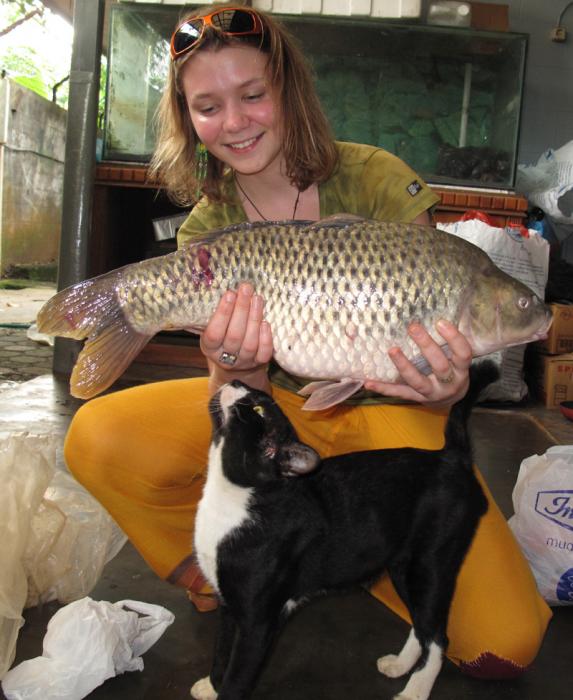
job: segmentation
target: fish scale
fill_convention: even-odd
[[[203,330],[224,291],[248,280],[265,300],[265,316],[272,328],[275,360],[287,371],[300,377],[326,380],[313,390],[310,405],[319,409],[340,401],[358,389],[367,378],[396,382],[398,373],[388,354],[389,347],[399,346],[411,360],[423,366],[423,359],[407,332],[410,322],[420,321],[440,344],[444,342],[434,328],[439,319],[451,320],[467,336],[475,356],[534,339],[545,333],[551,320],[547,307],[525,286],[501,272],[479,248],[459,238],[427,226],[383,222],[344,217],[317,222],[265,222],[237,225],[213,233],[172,254],[132,264],[59,292],[41,309],[37,323],[42,332],[88,339],[71,376],[72,394],[86,398],[99,392],[116,379],[149,339],[160,330],[179,328]]]

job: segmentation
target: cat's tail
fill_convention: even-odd
[[[451,408],[450,414],[445,429],[445,450],[466,451],[469,456],[471,452],[471,446],[468,427],[468,421],[473,408],[483,390],[499,378],[499,370],[492,360],[480,360],[474,362],[470,368],[470,383],[469,388],[465,396]]]

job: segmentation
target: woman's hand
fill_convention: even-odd
[[[421,353],[431,367],[432,373],[426,376],[419,371],[405,356],[399,348],[395,347],[389,350],[389,355],[399,372],[404,384],[398,384],[368,380],[365,384],[365,388],[385,395],[413,401],[434,407],[445,407],[453,404],[464,396],[469,384],[469,369],[472,359],[472,351],[468,341],[457,329],[454,325],[444,320],[439,320],[436,327],[439,333],[450,348],[451,356],[447,357],[440,346],[420,324],[414,323],[408,329],[409,335],[419,347]]]
[[[224,293],[213,315],[201,336],[200,346],[209,363],[213,391],[227,381],[237,378],[254,387],[269,390],[270,386],[268,381],[266,367],[273,354],[273,344],[270,324],[264,320],[264,301],[262,297],[254,294],[253,286],[248,283],[241,283],[237,291],[228,290]]]

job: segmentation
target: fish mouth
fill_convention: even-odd
[[[534,337],[535,340],[544,340],[547,338],[549,330],[551,326],[553,321],[553,317],[550,311],[548,315],[543,326],[541,327],[535,332]]]
[[[231,151],[235,154],[241,153],[245,153],[249,152],[255,148],[262,138],[264,134],[263,133],[258,135],[247,138],[240,141],[225,144],[225,147]]]

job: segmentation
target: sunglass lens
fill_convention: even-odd
[[[223,31],[233,34],[247,33],[253,31],[255,24],[253,16],[248,12],[240,10],[223,10],[212,17],[212,22]]]
[[[173,49],[176,55],[177,54],[193,45],[199,38],[201,34],[202,21],[196,22],[187,22],[180,27],[176,33],[173,40]]]

